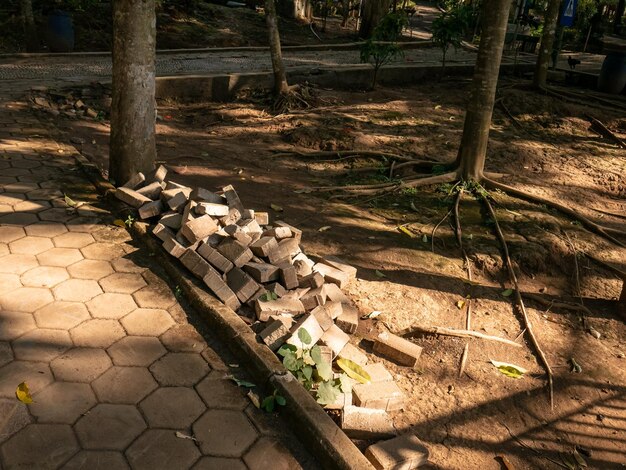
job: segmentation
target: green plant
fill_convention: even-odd
[[[135,220],[135,218],[131,215],[129,214],[124,222],[125,225],[129,228],[131,227]]]
[[[388,13],[381,21],[375,29],[371,37],[362,45],[360,53],[360,59],[362,63],[368,62],[372,64],[374,71],[372,83],[372,89],[376,86],[379,69],[383,66],[389,63],[398,56],[404,53],[397,43],[403,29],[408,22],[405,12]]]
[[[451,45],[456,49],[460,47],[464,35],[470,23],[472,12],[471,8],[463,4],[457,4],[451,6],[432,22],[432,41],[442,49],[442,69],[445,69],[447,51]]]
[[[275,389],[272,395],[265,397],[261,404],[261,408],[267,412],[272,413],[277,405],[282,406],[286,406],[286,399],[278,393],[279,392]]]

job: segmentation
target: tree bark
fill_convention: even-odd
[[[534,74],[534,86],[542,88],[546,86],[547,75],[553,47],[554,45],[557,23],[561,0],[549,0],[544,20],[544,27]]]
[[[156,155],[155,130],[156,113],[155,92],[155,63],[156,25],[155,0],[113,0],[113,49],[112,96],[109,171],[109,176],[118,185],[123,184],[138,172],[148,172],[153,169]]]
[[[457,158],[457,164],[461,178],[465,180],[481,180],[483,175],[490,127],[493,110],[501,60],[511,3],[510,0],[484,0],[481,13],[482,23],[482,32],[465,120],[461,144]]]
[[[619,34],[620,32],[621,27],[622,23],[622,18],[623,18],[626,6],[626,1],[624,0],[619,0],[616,9],[616,13],[614,25],[613,30],[614,34]]]
[[[275,0],[265,0],[265,14],[268,31],[271,59],[274,76],[274,92],[276,96],[288,92],[289,88],[282,56],[280,38],[278,27]]]
[[[39,39],[33,13],[32,0],[20,0],[21,13],[24,25],[26,48],[27,52],[37,52],[40,47]]]
[[[388,13],[392,0],[364,0],[361,26],[359,30],[359,36],[366,39],[370,38],[375,28],[380,22],[384,16]]]

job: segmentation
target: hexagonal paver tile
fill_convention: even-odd
[[[70,331],[71,336],[76,346],[97,347],[107,348],[117,341],[125,336],[125,332],[117,320],[96,319],[92,319],[81,324]]]
[[[61,198],[63,197],[63,193],[57,189],[39,189],[37,190],[29,191],[26,195],[28,199],[33,200],[43,200],[48,201],[54,199]]]
[[[15,212],[28,212],[37,213],[50,208],[51,206],[49,202],[45,201],[38,201],[26,200],[28,201],[23,201],[13,206]]]
[[[14,160],[11,165],[15,168],[22,168],[29,169],[36,168],[41,166],[41,162],[34,160],[29,160],[26,159],[22,160]],[[37,188],[32,188],[30,189],[26,189],[27,191],[32,190]]]
[[[201,352],[206,348],[206,343],[204,339],[191,324],[176,324],[160,337],[161,340],[168,350],[175,352]]]
[[[173,293],[168,288],[158,289],[151,287],[146,287],[134,293],[134,297],[139,306],[143,308],[154,308],[167,309],[176,303],[176,299]]]
[[[150,370],[157,381],[163,386],[193,386],[205,376],[210,370],[209,366],[199,353],[168,353],[150,366]]]
[[[81,253],[78,249],[66,248],[53,248],[38,255],[37,258],[42,265],[53,266],[66,267],[83,259]]]
[[[42,328],[63,329],[68,330],[90,318],[88,311],[83,303],[59,301],[55,301],[36,311],[33,315],[38,326]]]
[[[41,220],[54,222],[65,223],[75,216],[65,208],[52,208],[41,212],[38,214]]]
[[[83,448],[88,449],[111,450],[124,450],[136,437],[140,435],[147,426],[136,408],[130,405],[108,404],[99,404],[77,422],[75,426],[76,433]]]
[[[0,340],[9,341],[18,337],[35,328],[37,328],[33,317],[31,314],[23,312],[12,312],[0,310]]]
[[[81,249],[83,254],[86,259],[93,259],[98,260],[111,261],[117,258],[124,256],[125,252],[121,246],[115,243],[97,242]]]
[[[0,196],[0,204],[13,206],[25,200],[25,195],[20,193],[2,193]]]
[[[17,385],[23,382],[27,383],[32,394],[42,390],[54,380],[47,364],[42,362],[13,361],[0,369],[0,396],[15,400],[15,393]]]
[[[146,282],[140,274],[126,273],[114,273],[101,280],[100,283],[105,292],[122,293],[131,294],[145,286],[146,286]]]
[[[94,380],[107,370],[112,366],[111,360],[104,350],[100,349],[86,348],[74,348],[53,360],[50,366],[56,378],[64,381],[88,383]]]
[[[241,459],[237,459],[220,457],[208,457],[208,456],[200,459],[192,468],[192,470],[211,470],[215,469],[226,470],[247,470],[246,466]]]
[[[33,312],[42,307],[50,303],[54,300],[49,290],[45,288],[23,287],[15,290],[9,293],[6,293],[0,296],[0,304],[4,310],[13,311]]]
[[[202,453],[215,456],[234,457],[241,457],[257,438],[257,432],[244,413],[230,410],[209,410],[199,419],[193,425],[194,436],[198,439]]]
[[[8,168],[2,171],[3,175],[16,177],[31,174],[30,170],[25,169],[13,168]]]
[[[22,286],[19,275],[15,274],[0,273],[0,295],[1,295],[7,292],[10,292]]]
[[[53,238],[54,245],[58,247],[71,248],[82,248],[90,244],[96,242],[91,235],[87,233],[75,232],[69,232],[58,236]]]
[[[50,288],[70,278],[66,268],[43,266],[39,266],[28,271],[21,276],[21,281],[24,286],[31,287],[45,287]]]
[[[60,223],[43,222],[39,222],[25,227],[26,233],[30,236],[35,236],[46,237],[51,238],[57,235],[67,232],[67,229],[64,224]]]
[[[17,359],[32,361],[50,361],[72,347],[72,343],[68,332],[64,330],[52,329],[35,329],[14,340],[13,345],[14,354]]]
[[[101,228],[100,222],[102,221],[98,218],[90,217],[82,217],[77,217],[71,220],[67,223],[67,227],[70,232],[74,232],[93,233]]]
[[[142,366],[147,367],[167,352],[166,350],[157,338],[151,337],[128,336],[123,338],[113,345],[107,350],[112,359],[114,364],[122,366]]]
[[[30,424],[6,442],[0,450],[3,462],[7,469],[28,468],[58,468],[74,454],[79,451],[79,447],[70,425],[42,424]]]
[[[70,279],[65,281],[53,288],[53,293],[57,300],[84,302],[85,303],[103,292],[97,281],[92,280]]]
[[[244,410],[248,404],[248,400],[244,396],[241,390],[230,380],[226,378],[228,374],[221,372],[213,371],[198,384],[196,388],[198,392],[210,409],[221,409]]]
[[[18,432],[32,422],[32,418],[29,414],[27,406],[26,406],[14,398],[10,399],[6,399],[0,398],[0,416],[2,416],[2,426],[0,426],[0,444]]]
[[[97,260],[82,260],[66,268],[72,277],[78,279],[87,279],[98,280],[114,272],[109,262]]]
[[[0,242],[5,243],[9,243],[19,239],[25,237],[25,232],[22,227],[14,226],[0,226]]]
[[[0,216],[0,224],[5,225],[12,225],[22,227],[35,223],[39,220],[36,214],[20,212],[16,212]]]
[[[158,385],[148,370],[144,367],[124,367],[114,366],[93,382],[92,386],[99,400],[104,403],[136,404],[158,387]]]
[[[104,293],[92,299],[86,304],[93,316],[97,318],[105,318],[118,319],[126,315],[136,309],[136,305],[132,297],[128,294]]]
[[[38,266],[37,258],[32,255],[10,254],[0,258],[0,273],[18,274],[22,274],[30,269]]]
[[[9,249],[11,253],[18,254],[25,254],[36,255],[45,251],[51,248],[54,246],[49,238],[27,236],[9,243]]]
[[[244,456],[243,459],[250,470],[264,470],[268,468],[279,470],[289,470],[299,468],[299,464],[287,449],[274,438],[261,437]]]
[[[158,336],[166,332],[175,323],[167,311],[158,309],[147,309],[139,308],[128,315],[121,320],[123,326],[130,335],[148,336]]]
[[[139,265],[135,263],[132,259],[124,258],[118,258],[113,261],[112,264],[116,272],[125,273],[135,273],[139,274],[147,270],[148,268]]]
[[[158,389],[140,403],[140,407],[149,425],[153,427],[176,429],[184,429],[189,427],[206,409],[204,404],[198,395],[192,388],[180,387],[165,387]]]
[[[5,243],[0,243],[0,258],[9,254],[10,254],[8,247],[9,246]]]
[[[126,452],[126,455],[131,465],[134,470],[152,470],[157,468],[170,469],[188,469],[201,455],[195,444],[191,440],[177,438],[175,434],[171,431],[165,430],[148,430],[130,446]],[[214,467],[218,469],[222,470],[222,467]]]
[[[37,419],[37,423],[73,424],[82,415],[97,404],[97,400],[88,384],[64,382],[55,382],[33,397],[33,402],[29,407],[30,411]]]
[[[113,451],[97,451],[83,450],[77,454],[67,463],[63,466],[63,470],[121,470],[130,469],[122,453]]]

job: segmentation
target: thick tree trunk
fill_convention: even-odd
[[[362,22],[359,31],[359,36],[366,39],[371,36],[375,28],[386,14],[388,13],[392,0],[363,0]]]
[[[626,6],[626,0],[619,0],[616,9],[616,14],[613,31],[615,35],[620,33],[620,31],[622,23],[622,18],[623,18]]]
[[[24,29],[27,52],[38,52],[40,45],[33,13],[32,0],[20,0],[21,13],[24,25]]]
[[[289,88],[282,56],[279,31],[278,27],[275,0],[265,0],[264,6],[269,38],[270,51],[273,71],[274,75],[274,92],[276,96],[286,93]]]
[[[561,0],[549,0],[544,20],[544,26],[537,60],[535,69],[534,80],[535,87],[546,87],[546,82],[550,60],[555,39],[555,35]]]
[[[113,58],[111,123],[109,173],[110,177],[118,185],[123,184],[138,172],[148,172],[153,169],[156,154],[155,133],[156,108],[155,97],[155,54],[156,32],[155,0],[113,0]]]
[[[484,0],[482,8],[482,28],[481,39],[472,82],[470,98],[467,107],[461,144],[457,159],[460,175],[464,180],[478,180],[482,179],[486,155],[489,133],[504,42],[511,3],[510,0]]]

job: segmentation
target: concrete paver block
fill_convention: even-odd
[[[66,330],[44,329],[35,329],[25,334],[13,342],[13,349],[15,357],[20,360],[37,361],[43,361],[48,362],[72,347],[72,342],[69,334]]]
[[[158,387],[158,385],[146,367],[126,367],[114,366],[93,382],[92,386],[100,402],[106,403],[129,404],[136,404]]]
[[[400,364],[415,368],[418,362],[422,351],[422,348],[414,343],[401,337],[386,332],[382,332],[378,336],[374,343],[373,350],[377,353],[381,354]]]
[[[36,257],[32,255],[10,254],[0,258],[0,273],[17,274],[22,274],[31,269],[39,265]]]
[[[24,227],[26,234],[30,236],[46,237],[51,238],[64,233],[68,231],[65,225],[61,223],[40,222]],[[2,238],[0,235],[0,241]]]
[[[147,367],[167,352],[159,340],[154,337],[132,336],[128,336],[123,338],[113,345],[107,350],[115,365],[126,366],[142,366]]]
[[[110,242],[97,242],[80,249],[86,259],[100,260],[105,261],[111,261],[125,255],[123,248],[118,244]]]
[[[8,342],[0,342],[0,367],[1,367],[13,361],[14,357],[12,349]]]
[[[114,271],[110,263],[106,261],[84,259],[66,268],[72,278],[78,279],[99,280],[113,273]]]
[[[127,273],[135,273],[139,274],[148,270],[149,269],[145,267],[137,264],[131,259],[125,258],[120,258],[113,260],[111,264],[116,272]]]
[[[32,313],[38,309],[52,302],[54,299],[49,290],[44,288],[22,287],[12,292],[4,294],[0,296],[0,304],[4,310],[11,311],[20,311]]]
[[[175,325],[162,335],[160,338],[162,342],[169,351],[176,352],[202,352],[207,345],[204,339],[192,325],[184,323]]]
[[[203,453],[215,456],[230,457],[241,457],[254,442],[257,438],[258,434],[256,430],[248,419],[245,413],[240,411],[224,410],[217,410],[211,409],[193,424],[194,435],[198,440]]]
[[[111,360],[103,349],[87,348],[72,348],[71,349],[51,362],[50,366],[57,380],[88,383],[94,380],[111,367]]]
[[[68,330],[81,323],[86,320],[91,319],[85,304],[77,302],[55,301],[36,311],[33,315],[37,324],[41,328],[47,328]]]
[[[299,464],[291,454],[281,443],[274,439],[266,437],[261,437],[242,458],[250,470],[262,470],[270,468],[274,470],[290,470],[299,468]]]
[[[69,248],[82,248],[90,244],[95,242],[95,241],[92,235],[87,233],[73,232],[68,232],[53,238],[53,242],[56,247]]]
[[[0,449],[0,457],[6,469],[22,468],[26,469],[45,468],[58,468],[67,460],[80,449],[71,427],[67,425],[45,424],[30,424],[4,443]]]
[[[139,308],[122,318],[121,322],[129,335],[146,336],[158,336],[166,332],[170,327],[174,325],[174,321],[170,315],[166,310],[158,309],[153,309]]]
[[[0,398],[0,416],[2,416],[0,431],[0,443],[2,443],[25,427],[33,421],[27,407],[13,397],[10,399]]]
[[[213,371],[196,386],[197,391],[207,405],[209,409],[219,409],[244,410],[250,402],[243,394],[241,390],[232,380],[226,378],[228,374],[218,371]]]
[[[154,430],[152,429],[147,431],[132,444],[125,453],[134,470],[153,470],[158,468],[167,469],[186,469],[191,467],[201,456],[200,452],[192,440],[178,438],[172,430]],[[224,470],[223,467],[215,467],[215,469]]]
[[[161,386],[193,386],[209,373],[210,369],[207,363],[199,353],[168,353],[150,366],[150,371]]]
[[[177,429],[185,429],[191,426],[196,419],[202,415],[206,408],[204,404],[193,388],[183,387],[164,387],[158,389],[153,393],[141,402],[139,406],[143,413],[150,427]]]
[[[69,222],[68,221],[75,216],[64,208],[59,207],[55,207],[41,212],[38,214],[39,218],[43,221],[47,221],[63,223]]]
[[[88,384],[65,382],[55,382],[33,397],[34,402],[29,407],[30,411],[36,418],[38,423],[72,424],[91,408],[96,405],[96,398]]]
[[[206,456],[199,460],[192,468],[192,470],[213,470],[217,469],[224,470],[246,470],[248,469],[241,459],[236,459],[220,457],[210,457]]]
[[[22,284],[20,280],[20,276],[16,274],[12,274],[0,273],[0,295],[5,293],[10,292],[22,286]]]
[[[71,232],[94,233],[102,228],[100,219],[96,217],[81,216],[72,219],[66,223],[67,229]]]
[[[130,469],[122,453],[113,451],[104,451],[82,450],[73,457],[63,466],[63,470],[125,470]]]
[[[108,293],[104,293],[95,297],[86,303],[86,305],[93,317],[98,318],[117,319],[121,318],[137,308],[137,306],[131,295],[127,294]]]
[[[415,435],[410,433],[385,441],[379,442],[368,447],[364,454],[377,470],[414,469],[426,463],[428,459],[429,453],[427,448],[423,444]]]
[[[125,336],[125,332],[117,320],[107,319],[93,319],[85,322],[74,328],[70,332],[71,338],[76,346],[107,348],[117,341]]]
[[[20,212],[14,212],[0,217],[0,224],[5,225],[10,225],[22,227],[35,223],[39,220],[36,214]]]
[[[100,280],[100,284],[104,290],[106,292],[131,294],[146,286],[146,282],[140,274],[128,273],[114,273]]]
[[[36,256],[37,258],[41,264],[41,265],[50,266],[66,267],[83,259],[81,252],[77,249],[69,248],[53,248]]]
[[[11,253],[16,254],[21,254],[36,255],[54,247],[50,238],[26,236],[17,240],[10,242],[8,246]]]
[[[23,285],[27,287],[43,287],[50,288],[70,278],[66,268],[42,266],[32,269],[23,274],[20,279]]]
[[[35,394],[44,389],[48,384],[52,383],[54,379],[47,363],[41,362],[30,362],[17,360],[10,363],[0,369],[0,396],[15,400],[15,393],[17,385],[23,382],[27,383],[32,394]]]
[[[9,341],[18,337],[35,328],[36,326],[34,318],[31,314],[23,312],[12,312],[0,310],[0,340]]]
[[[123,450],[147,428],[146,424],[137,409],[133,405],[110,404],[99,404],[77,422],[75,426],[76,434],[82,447],[86,449],[111,450]]]
[[[102,293],[102,289],[96,280],[70,279],[65,281],[53,288],[53,293],[57,300],[81,302],[86,302]]]

